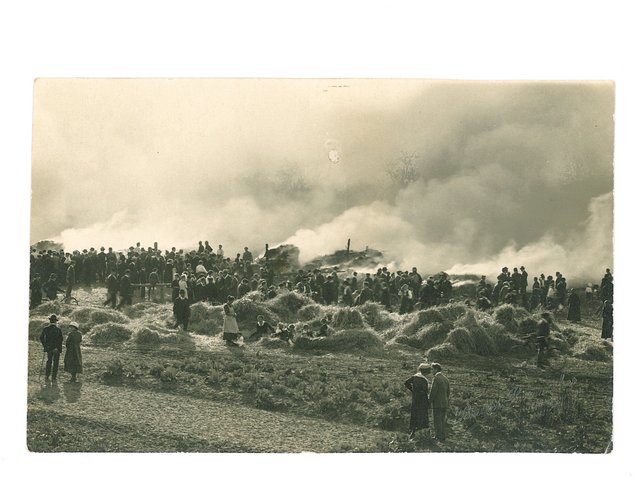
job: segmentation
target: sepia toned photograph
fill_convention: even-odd
[[[32,452],[370,453],[484,452],[609,454],[613,452],[614,262],[613,242],[615,85],[613,81],[507,81],[405,79],[165,78],[44,78],[33,83],[28,332],[27,448]]]

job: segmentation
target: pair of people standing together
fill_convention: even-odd
[[[47,355],[45,375],[47,381],[51,378],[54,382],[57,381],[57,377],[60,355],[62,351],[63,335],[61,329],[56,325],[58,320],[56,315],[49,316],[49,325],[43,329],[39,338]],[[71,330],[68,335],[66,343],[66,350],[64,360],[64,370],[71,374],[71,381],[75,383],[77,374],[82,372],[82,358],[80,346],[82,340],[82,336],[78,329],[78,325],[75,321],[70,323]]]
[[[441,365],[437,363],[430,364],[423,363],[418,366],[418,372],[405,381],[405,387],[412,392],[412,399],[410,425],[410,438],[413,438],[418,430],[429,428],[428,408],[432,407],[435,435],[438,440],[445,441],[446,418],[449,405],[450,388],[448,379],[443,375]],[[431,389],[429,389],[429,381],[427,377],[433,370],[434,375]]]

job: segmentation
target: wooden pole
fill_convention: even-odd
[[[269,258],[268,257],[269,244],[268,246],[268,244],[265,244],[265,259]]]
[[[349,237],[347,244],[347,256],[349,255],[350,249],[350,243],[351,241]]]

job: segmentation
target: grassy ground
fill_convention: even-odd
[[[180,332],[165,343],[145,345],[132,340],[93,345],[89,331],[83,351],[85,372],[79,385],[67,384],[66,373],[56,387],[45,384],[38,376],[42,352],[37,342],[30,341],[27,442],[31,451],[136,451],[271,452],[286,451],[349,452],[412,451],[605,452],[611,439],[612,359],[586,360],[573,353],[554,352],[547,370],[535,368],[535,352],[525,347],[506,354],[482,356],[473,353],[452,355],[443,365],[452,389],[448,439],[441,443],[424,434],[411,443],[406,434],[409,418],[410,396],[402,384],[424,357],[425,351],[388,342],[384,350],[375,354],[306,352],[289,347],[248,344],[242,349],[226,348],[218,336]],[[570,328],[578,343],[598,345],[600,325],[595,314],[587,310],[583,324],[569,325],[557,315],[556,328],[560,331]],[[134,331],[156,321],[134,315],[123,324]],[[82,294],[85,304],[97,304],[101,297],[97,291]],[[94,314],[90,321],[100,321]]]

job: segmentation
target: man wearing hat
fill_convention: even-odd
[[[436,438],[442,441],[445,441],[445,434],[447,411],[449,407],[449,401],[450,391],[449,382],[442,372],[442,368],[440,364],[433,362],[431,366],[434,372],[434,376],[429,399],[433,413],[433,418],[435,434]]]
[[[82,340],[82,336],[78,329],[78,325],[75,321],[70,323],[71,330],[68,335],[66,342],[66,347],[64,359],[64,370],[71,374],[71,382],[76,382],[76,376],[78,373],[82,373],[82,358],[80,346]]]
[[[429,382],[426,377],[431,371],[431,366],[427,363],[421,363],[418,367],[418,372],[405,381],[405,387],[412,392],[412,399],[410,423],[410,438],[414,437],[416,431],[429,428],[428,412],[429,404]]]
[[[48,381],[50,376],[54,382],[56,381],[59,364],[59,359],[62,348],[63,336],[61,331],[57,325],[58,320],[56,315],[51,315],[49,318],[50,324],[44,328],[39,338],[47,355],[45,375],[46,380]]]

